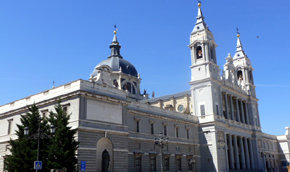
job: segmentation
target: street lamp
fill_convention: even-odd
[[[37,139],[38,144],[37,147],[37,161],[36,159],[37,163],[39,161],[39,157],[40,143],[40,137],[43,138],[48,138],[52,137],[42,132],[41,134],[40,125],[41,124],[39,121],[38,128],[38,132],[35,138],[35,135],[32,135],[31,138],[36,139]],[[50,133],[53,134],[55,133],[55,126],[52,124],[50,127]],[[29,135],[29,129],[28,127],[24,127],[24,135],[27,136]],[[35,170],[38,171],[38,169]]]
[[[163,172],[163,150],[164,146],[168,144],[168,137],[164,137],[163,133],[161,132],[160,131],[159,137],[155,137],[155,144],[159,146],[160,146],[161,160],[161,172]]]

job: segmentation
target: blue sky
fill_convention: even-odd
[[[145,89],[149,92],[155,91],[156,96],[171,94],[189,89],[190,67],[189,35],[193,28],[197,11],[197,1],[187,0],[109,0],[105,1],[97,0],[25,0],[10,0],[8,1],[0,1],[0,70],[0,104],[4,104],[51,88],[53,80],[58,86],[76,79],[88,79],[94,67],[101,61],[107,58],[110,52],[108,47],[113,37],[113,25],[117,25],[119,29],[118,38],[122,46],[121,53],[124,58],[134,64],[142,78],[141,89]],[[218,46],[217,51],[218,63],[221,68],[225,62],[225,58],[229,52],[233,55],[235,51],[236,41],[236,27],[239,27],[244,48],[254,67],[254,79],[256,86],[261,121],[263,131],[272,134],[284,134],[284,126],[290,126],[290,97],[290,46],[289,42],[290,18],[290,0],[259,0],[255,1],[249,0],[238,1],[228,0],[220,0],[218,1],[204,1],[202,8],[206,22],[213,33]]]

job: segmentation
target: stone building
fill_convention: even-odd
[[[134,66],[122,57],[120,51],[121,47],[114,32],[113,40],[110,46],[111,52],[110,56],[96,66],[88,80],[77,80],[10,103],[0,106],[0,171],[4,171],[4,164],[5,156],[9,154],[9,138],[16,139],[15,134],[16,124],[20,123],[20,115],[24,115],[27,111],[27,106],[35,103],[43,116],[54,109],[54,105],[60,99],[67,112],[71,114],[70,125],[78,130],[76,138],[81,142],[77,153],[79,162],[86,161],[87,171],[102,171],[102,163],[105,155],[109,162],[108,171],[161,171],[161,162],[165,171],[284,171],[289,160],[290,136],[289,128],[286,128],[286,134],[282,136],[270,135],[262,132],[259,119],[258,102],[256,95],[253,74],[253,68],[249,59],[245,53],[238,32],[236,52],[234,56],[228,55],[221,76],[215,51],[216,45],[213,34],[207,27],[199,3],[197,21],[190,36],[191,66],[191,73],[190,90],[183,92],[156,98],[149,99],[147,93],[140,94],[141,77]]]

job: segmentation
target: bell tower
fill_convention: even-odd
[[[233,58],[233,63],[235,67],[237,72],[236,75],[238,84],[246,91],[248,95],[255,97],[256,97],[255,87],[254,83],[253,74],[253,70],[254,70],[251,64],[250,60],[247,56],[243,49],[243,47],[240,38],[240,34],[241,33],[237,32],[237,41],[236,52]]]
[[[216,50],[215,50],[217,46],[214,40],[213,34],[212,33],[209,29],[204,20],[204,17],[202,13],[201,7],[201,3],[198,3],[198,11],[197,20],[193,30],[191,33],[190,38],[190,43],[189,47],[191,50],[191,80],[192,82],[204,79],[209,78],[217,79],[219,74],[219,68],[217,65],[216,54]]]
[[[192,107],[194,110],[193,115],[200,116],[211,115],[219,113],[219,96],[218,98],[219,87],[216,81],[220,80],[220,70],[217,64],[216,51],[217,46],[214,40],[213,34],[209,29],[204,20],[201,8],[201,3],[198,3],[198,9],[197,20],[195,24],[194,28],[190,36],[190,43],[189,47],[191,52],[191,79],[190,83],[191,87],[192,103]]]

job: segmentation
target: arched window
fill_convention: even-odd
[[[122,89],[129,92],[133,94],[136,94],[136,89],[134,85],[129,82],[127,82],[123,85]]]
[[[253,82],[253,76],[252,71],[249,71],[249,79],[252,84]]]
[[[197,59],[201,59],[203,55],[202,48],[201,46],[197,46],[196,51],[196,55]]]
[[[243,80],[243,74],[241,70],[240,69],[237,73],[238,80]]]
[[[117,80],[115,80],[114,79],[113,84],[116,88],[118,88],[118,84]]]
[[[107,172],[109,169],[110,161],[110,157],[109,152],[105,149],[102,153],[102,172]]]

